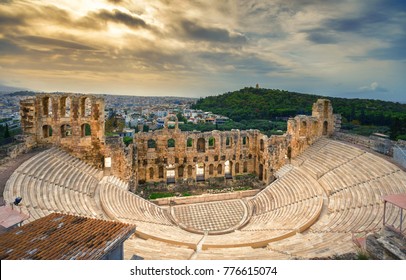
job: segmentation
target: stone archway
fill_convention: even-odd
[[[175,166],[174,166],[170,164],[166,168],[166,178],[167,184],[174,184],[175,182]]]
[[[226,179],[231,179],[232,177],[232,161],[231,163],[228,159],[225,163],[224,170],[225,175]]]
[[[321,134],[326,135],[328,134],[328,123],[329,122],[325,121],[323,123],[323,133]]]
[[[204,170],[205,168],[204,163],[197,163],[196,166],[196,181],[204,181],[205,179],[205,170]]]
[[[258,177],[261,182],[263,179],[263,173],[264,169],[263,171],[264,167],[263,169],[263,164],[259,164],[259,172]]]
[[[199,138],[197,141],[197,152],[202,153],[206,152],[205,151],[205,145],[206,143],[204,138]]]
[[[48,125],[44,125],[42,128],[42,136],[43,138],[47,138],[52,136],[52,127]]]

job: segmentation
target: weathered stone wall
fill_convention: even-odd
[[[126,147],[122,140],[120,136],[108,137],[107,136],[106,141],[105,158],[111,158],[111,168],[105,168],[105,175],[113,175],[123,180],[128,182],[132,180],[134,175],[132,165],[133,167],[133,162],[134,152],[132,144]]]
[[[258,144],[258,138],[261,134],[256,130],[243,131],[235,130],[224,132],[217,131],[205,132],[183,132],[178,129],[177,121],[175,127],[171,129],[167,126],[160,130],[149,132],[140,132],[133,137],[137,148],[138,181],[143,182],[147,181],[152,182],[167,181],[173,177],[174,181],[181,179],[186,180],[189,178],[208,178],[221,176],[225,176],[227,172],[231,176],[247,173],[256,173],[256,168]]]
[[[34,98],[22,100],[20,109],[22,129],[28,138],[27,145],[58,145],[74,155],[98,168],[104,167],[106,174],[114,175],[130,183],[130,189],[135,190],[137,183],[148,182],[164,182],[168,183],[204,181],[208,178],[224,177],[229,178],[242,174],[256,174],[261,182],[269,183],[274,180],[274,173],[291,158],[297,156],[321,136],[330,136],[339,122],[337,116],[334,116],[330,101],[325,99],[319,99],[313,106],[312,116],[301,115],[289,119],[286,135],[269,137],[256,130],[241,131],[237,130],[221,132],[216,130],[209,132],[183,132],[179,130],[176,116],[167,116],[164,129],[151,132],[140,132],[134,136],[134,144],[126,148],[119,137],[104,139],[104,99],[90,95],[74,94],[39,94]],[[106,162],[112,165],[106,169]]]
[[[106,144],[105,136],[104,99],[93,95],[73,94],[63,94],[39,94],[34,97],[20,101],[20,108],[21,124],[23,132],[26,138],[25,143],[26,147],[55,145],[64,149],[74,156],[100,169],[104,167],[104,162],[106,157],[112,158],[113,165],[106,171],[126,181],[133,182],[136,172],[133,172],[134,168],[134,146],[125,147],[125,146],[120,138],[113,138]]]
[[[333,116],[333,111],[330,100],[320,99],[313,106],[312,116],[298,116],[288,120],[288,129],[286,135],[269,137],[256,130],[250,130],[244,131],[236,130],[221,132],[216,130],[209,132],[183,132],[178,129],[176,116],[167,116],[164,129],[151,132],[140,132],[134,136],[134,142],[137,148],[137,168],[139,182],[175,182],[179,180],[204,180],[208,178],[221,177],[231,178],[236,175],[249,173],[256,174],[259,180],[270,184],[274,179],[273,174],[291,158],[300,154],[310,145],[321,136],[330,136],[337,125],[337,117]],[[167,124],[172,123],[172,128]]]
[[[295,157],[302,153],[304,150],[321,136],[331,136],[334,131],[337,117],[334,117],[333,113],[333,109],[330,101],[326,99],[320,99],[315,103],[313,104],[312,111],[312,116],[299,115],[288,120],[287,135],[290,136],[290,141],[291,157]]]
[[[102,168],[104,153],[104,99],[90,95],[74,94],[38,94],[33,98],[21,100],[20,107],[21,124],[24,134],[30,136],[32,140],[32,145],[36,144],[41,145],[56,145],[61,147],[68,151],[73,155],[89,163],[98,168]]]

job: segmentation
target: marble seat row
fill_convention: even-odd
[[[195,234],[182,230],[170,220],[168,211],[136,195],[108,182],[106,182],[100,186],[100,200],[103,209],[110,219],[116,220],[128,223],[135,224],[137,228],[136,234],[145,239],[152,239],[164,241],[168,243],[184,245],[194,249],[204,235]]]
[[[109,176],[105,177],[105,180],[111,184],[116,185],[116,186],[125,190],[128,190],[128,183],[114,176]]]
[[[274,259],[283,260],[290,259],[290,256],[287,254],[269,250],[265,248],[240,247],[239,247],[235,248],[212,248],[200,251],[196,255],[193,259],[202,260],[269,260]]]
[[[287,205],[284,207],[278,208],[272,211],[267,212],[260,215],[256,215],[252,216],[250,222],[240,231],[255,231],[278,230],[283,229],[297,231],[302,231],[314,222],[320,214],[323,202],[322,197],[314,197]]]
[[[266,248],[272,252],[278,252],[289,256],[290,259],[301,259],[322,258],[331,257],[335,255],[340,255],[355,251],[355,246],[352,241],[352,236],[348,233],[299,233],[290,238],[270,243]]]
[[[325,138],[321,138],[308,149],[292,161],[301,166],[305,172],[311,174],[314,178],[318,178],[322,176],[326,173],[348,162],[361,155],[366,152],[342,143]]]
[[[29,222],[54,212],[101,218],[105,217],[102,211],[95,203],[93,197],[99,181],[94,177],[99,171],[77,160],[70,156],[65,152],[55,148],[52,148],[33,157],[17,168],[7,181],[4,193],[5,200],[11,202],[18,196],[23,197],[22,208],[30,214]]]
[[[253,215],[259,215],[269,211],[308,199],[317,196],[321,196],[323,192],[321,187],[316,180],[302,172],[299,168],[292,167],[290,171],[275,181],[249,201],[249,203],[254,210]]]
[[[370,231],[378,229],[382,226],[383,207],[382,196],[389,194],[406,193],[406,173],[401,170],[396,166],[382,158],[349,145],[331,140],[325,139],[324,142],[328,141],[330,144],[324,146],[324,149],[335,147],[340,149],[346,155],[352,154],[356,155],[351,159],[327,171],[318,181],[325,191],[328,197],[328,213],[320,217],[318,221],[310,227],[309,232],[316,233],[347,233],[365,231]],[[320,149],[310,147],[307,152],[309,158],[316,158],[324,152]],[[306,166],[307,170],[314,168],[305,161],[299,168]],[[312,173],[317,173],[314,169]]]
[[[145,240],[137,237],[133,236],[124,242],[124,259],[128,260],[132,259],[155,260],[159,259],[162,260],[181,260],[190,259],[195,252],[193,249],[183,246],[172,244],[152,239]]]

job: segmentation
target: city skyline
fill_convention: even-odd
[[[404,74],[406,67],[406,4],[396,0],[351,1],[291,0],[287,1],[277,0],[266,4],[262,1],[154,1],[107,0],[103,1],[66,0],[52,1],[27,0],[23,1],[3,0],[0,4],[0,85],[42,91],[59,91],[125,95],[204,97],[258,84],[262,87],[349,98],[368,98],[406,102]]]

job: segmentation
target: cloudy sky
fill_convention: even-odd
[[[66,91],[71,92],[150,95],[207,96],[258,84],[263,87],[334,96],[384,99],[406,102],[406,2],[402,0],[271,0],[213,0],[131,0],[0,0],[0,85],[47,91]]]

